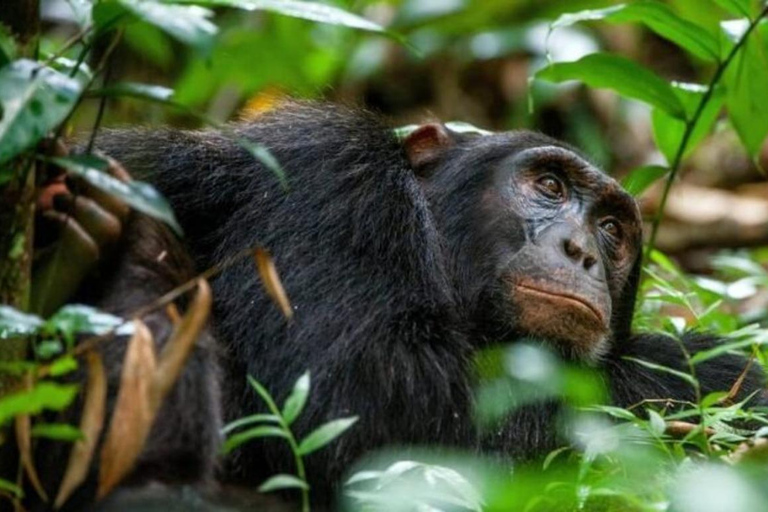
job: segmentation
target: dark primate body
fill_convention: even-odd
[[[511,415],[504,428],[483,438],[472,420],[473,354],[482,348],[532,335],[549,342],[566,357],[585,361],[604,370],[614,403],[623,407],[651,398],[694,400],[694,391],[685,381],[623,359],[627,355],[688,372],[679,343],[662,335],[631,335],[630,326],[639,271],[640,227],[636,205],[614,183],[564,145],[540,135],[523,132],[480,136],[455,134],[432,124],[402,142],[377,116],[326,104],[291,104],[236,128],[238,135],[262,144],[278,159],[287,177],[290,189],[284,191],[275,175],[224,133],[168,131],[108,131],[98,140],[99,149],[120,161],[137,178],[150,180],[171,202],[185,233],[181,248],[156,222],[131,221],[122,261],[107,275],[102,297],[91,301],[119,314],[147,302],[193,272],[164,280],[168,260],[157,264],[157,242],[189,256],[199,272],[250,246],[270,249],[296,314],[288,322],[264,293],[251,260],[242,261],[213,280],[214,308],[210,331],[218,351],[207,350],[207,335],[158,421],[136,478],[191,481],[208,479],[215,467],[220,403],[226,422],[261,410],[262,404],[245,380],[251,374],[282,400],[303,371],[312,372],[311,397],[296,427],[300,435],[329,420],[357,414],[359,423],[329,446],[307,457],[308,478],[317,502],[331,501],[345,470],[362,454],[385,445],[437,444],[499,453],[514,458],[542,455],[557,446],[556,403],[529,406]],[[224,464],[223,479],[254,486],[270,475],[294,470],[292,457],[279,440],[248,443]],[[703,393],[729,389],[748,365],[745,358],[727,354],[696,367]],[[760,389],[764,378],[756,364],[746,374],[740,397]],[[711,336],[692,334],[683,337],[687,349],[694,353],[718,343]],[[220,355],[221,379],[211,364]],[[570,294],[571,299],[550,295],[554,291]],[[558,283],[540,285],[555,274]]]

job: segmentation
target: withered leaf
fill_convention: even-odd
[[[48,503],[48,497],[39,479],[38,474],[34,465],[34,460],[32,456],[31,437],[31,417],[27,414],[23,414],[15,417],[15,432],[20,460],[26,474],[35,491],[44,502]],[[26,373],[23,379],[24,388],[28,390],[31,389],[34,383],[32,373]]]
[[[285,317],[289,319],[294,315],[287,295],[284,289],[271,256],[269,252],[262,248],[257,248],[254,252],[254,259],[263,285],[267,293],[279,308]]]

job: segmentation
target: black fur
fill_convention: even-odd
[[[330,501],[345,470],[361,455],[383,445],[435,444],[489,450],[526,458],[556,447],[555,404],[524,408],[511,417],[507,426],[491,438],[481,438],[472,419],[473,354],[488,344],[507,342],[480,311],[482,285],[490,278],[492,248],[477,239],[476,208],[488,179],[484,172],[498,158],[534,146],[560,144],[542,136],[528,133],[459,138],[459,143],[445,154],[433,179],[417,179],[392,128],[368,113],[325,104],[291,104],[235,128],[235,134],[266,146],[280,163],[290,182],[286,192],[275,175],[234,142],[232,135],[218,132],[114,131],[100,137],[98,148],[122,162],[135,177],[151,180],[171,202],[185,231],[184,244],[199,271],[256,244],[271,250],[296,315],[288,322],[263,292],[251,260],[231,267],[213,281],[215,305],[212,329],[223,352],[222,402],[226,421],[262,410],[261,402],[245,381],[248,374],[262,382],[282,401],[301,372],[311,370],[313,394],[296,427],[300,435],[329,420],[344,416],[359,415],[359,422],[332,445],[307,457],[308,475],[316,501]],[[613,307],[611,351],[602,360],[614,401],[626,407],[647,398],[693,399],[692,390],[684,381],[622,359],[625,354],[687,371],[677,342],[662,335],[630,335],[630,323],[637,286],[639,263]],[[176,438],[180,444],[165,444],[161,432],[147,450],[149,458],[161,449],[161,460],[173,460],[162,448],[178,448],[180,461],[191,456],[193,473],[208,475],[213,458],[211,433],[220,426],[215,400],[173,399],[157,430],[198,430],[202,439]],[[292,472],[294,461],[279,441],[247,444],[227,462],[224,479],[253,485],[276,472]],[[137,301],[126,296],[158,283],[152,267],[140,277],[133,266],[130,273],[119,273],[101,305],[120,312]],[[726,355],[697,368],[704,390],[728,390],[748,364],[741,356]],[[764,378],[756,363],[749,370],[741,396],[761,388]],[[694,352],[718,342],[704,335],[687,335],[684,342]],[[187,378],[206,380],[203,360],[187,369]],[[180,394],[196,389],[193,382],[183,381]],[[521,226],[510,234],[525,242]],[[205,384],[204,398],[215,392],[215,386]],[[165,478],[175,475],[169,468],[159,468]]]

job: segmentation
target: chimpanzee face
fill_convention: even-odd
[[[503,158],[495,167],[481,218],[494,223],[493,216],[517,218],[516,226],[524,231],[524,242],[521,247],[519,233],[514,233],[507,251],[498,263],[497,278],[504,284],[500,287],[509,305],[516,332],[554,343],[563,353],[592,360],[604,352],[611,337],[613,309],[620,302],[641,248],[641,221],[636,203],[617,183],[570,150],[556,146],[541,146],[527,149]],[[502,240],[507,234],[500,232],[496,234]]]
[[[613,338],[628,333],[636,286],[636,271],[641,249],[641,220],[636,202],[613,180],[570,149],[546,137],[522,131],[481,137],[462,137],[436,125],[425,125],[406,140],[406,151],[424,185],[435,218],[444,239],[459,301],[482,338],[502,342],[528,336],[549,343],[566,357],[596,361]]]

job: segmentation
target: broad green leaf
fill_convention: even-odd
[[[51,382],[39,382],[32,389],[5,395],[0,401],[0,426],[18,414],[28,414],[32,415],[40,413],[44,409],[57,411],[62,410],[69,406],[78,393],[78,385],[64,385]]]
[[[730,13],[737,16],[750,16],[751,10],[751,6],[752,0],[714,0],[716,4],[717,4]]]
[[[596,10],[588,10],[564,14],[552,24],[552,29],[571,25],[582,21],[601,20],[618,23],[642,23],[658,35],[675,43],[700,58],[714,63],[719,59],[720,51],[718,39],[701,26],[682,18],[666,5],[658,1],[647,0],[629,3]]]
[[[99,2],[94,6],[93,15],[95,26],[102,31],[109,29],[128,15],[158,28],[173,38],[202,52],[207,52],[213,44],[218,29],[209,19],[213,14],[211,10],[195,5],[177,5],[161,1],[145,0],[115,0],[110,2]]]
[[[0,340],[18,337],[36,333],[42,326],[44,322],[41,318],[35,315],[24,313],[9,306],[0,305]]]
[[[263,493],[286,489],[296,489],[309,490],[309,485],[304,481],[293,475],[285,474],[279,474],[269,478],[258,487],[258,491]]]
[[[27,149],[33,146],[63,121],[73,108],[83,88],[82,83],[50,68],[42,66],[34,61],[22,59],[16,61],[0,70],[0,163],[7,161]],[[0,182],[3,182],[3,171],[0,171]]]
[[[304,438],[300,443],[298,453],[303,456],[307,455],[319,449],[328,444],[353,425],[357,421],[358,417],[351,417],[347,418],[343,418],[331,421],[319,427]]]
[[[297,380],[290,395],[286,400],[282,411],[282,415],[285,422],[289,425],[300,415],[306,403],[309,394],[310,386],[310,373],[306,372]]]
[[[166,223],[178,233],[183,233],[168,202],[151,184],[138,181],[123,182],[100,170],[92,165],[92,157],[84,157],[73,156],[64,158],[51,158],[50,161],[80,176],[92,185],[109,194],[120,199],[137,210]]]
[[[88,96],[125,97],[130,97],[162,103],[168,103],[171,99],[174,93],[173,89],[158,85],[132,82],[121,82],[108,87],[94,90],[88,92]]]
[[[320,3],[294,0],[182,0],[182,2],[210,6],[225,6],[250,11],[269,11],[288,16],[327,24],[338,25],[374,32],[386,32],[383,27],[362,17],[355,15],[337,7]]]
[[[288,438],[288,434],[279,427],[275,426],[259,426],[241,433],[236,434],[230,437],[226,440],[222,449],[223,453],[225,454],[229,453],[238,446],[254,439],[268,437],[277,437]]]
[[[633,170],[622,180],[622,185],[629,194],[636,197],[640,195],[650,186],[668,173],[669,169],[665,167],[653,165],[639,167]]]
[[[83,439],[83,433],[76,427],[68,424],[54,423],[44,424],[35,424],[31,430],[31,435],[34,437],[39,437],[63,441],[73,442],[78,440]]]
[[[726,106],[732,123],[747,151],[753,158],[757,157],[768,135],[768,102],[764,100],[768,88],[768,22],[764,21],[749,35],[745,44],[740,50],[725,72],[725,83],[727,90]]]
[[[280,417],[270,414],[254,414],[239,419],[229,423],[221,430],[222,434],[227,434],[244,426],[247,426],[256,423],[280,423]]]
[[[575,62],[552,63],[537,72],[535,78],[556,82],[579,80],[594,88],[610,88],[623,96],[638,100],[658,108],[679,119],[685,119],[685,110],[670,84],[649,70],[626,58],[615,55],[599,53],[589,55]]]
[[[659,149],[670,164],[674,161],[683,139],[686,128],[686,122],[671,116],[665,112],[655,108],[652,113],[652,122],[654,139]],[[709,98],[700,115],[695,128],[688,139],[683,157],[687,156],[711,131],[722,109],[725,98],[724,89],[718,86]],[[687,119],[692,119],[698,107],[706,92],[706,87],[696,84],[672,83],[674,90],[684,107]]]

